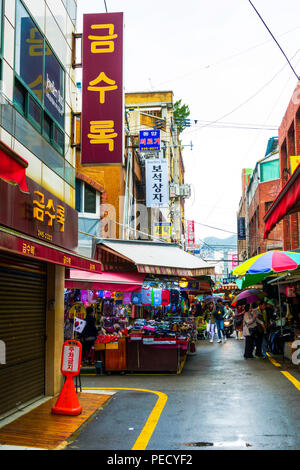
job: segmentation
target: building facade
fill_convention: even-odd
[[[116,165],[84,165],[81,161],[81,138],[80,111],[76,123],[76,208],[79,213],[79,242],[78,249],[80,253],[90,257],[93,252],[93,240],[100,238],[122,239],[126,240],[143,239],[165,240],[182,243],[185,231],[184,210],[184,199],[189,196],[189,186],[184,184],[184,166],[178,131],[173,115],[174,111],[173,92],[142,92],[125,94],[124,155],[122,164]],[[161,208],[147,208],[146,168],[146,160],[160,158],[167,162],[168,180],[167,184],[168,204]],[[149,151],[145,152],[140,151],[139,138],[139,132],[142,130],[151,132],[156,129],[160,129],[160,152]]]
[[[75,209],[75,150],[71,145],[72,114],[75,108],[76,90],[74,71],[72,67],[72,48],[76,17],[76,0],[42,0],[35,2],[28,0],[6,0],[0,2],[1,34],[1,68],[0,137],[0,188],[2,201],[0,207],[0,342],[6,353],[1,355],[0,374],[0,415],[6,414],[40,397],[56,395],[61,390],[62,378],[60,371],[61,354],[64,337],[64,293],[65,269],[70,267],[87,270],[100,269],[99,264],[76,254],[78,242],[78,215]]]
[[[282,223],[283,225],[283,250],[300,250],[300,184],[299,180],[300,170],[299,164],[300,160],[300,81],[294,91],[279,129],[280,178],[281,184],[276,198],[266,214],[264,218],[265,226],[265,237],[269,237],[270,231],[275,227]]]
[[[270,250],[279,250],[283,248],[283,226],[280,224],[270,232],[267,239],[264,238],[264,217],[279,192],[281,184],[280,177],[280,167],[278,145],[278,138],[274,137],[269,140],[264,158],[258,161],[253,171],[248,169],[243,171],[243,192],[238,213],[238,222],[245,219],[243,231],[238,223],[238,244],[239,262],[248,258]]]

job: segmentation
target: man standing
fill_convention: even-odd
[[[218,299],[214,312],[216,323],[218,335],[218,343],[222,342],[221,332],[222,332],[224,344],[226,341],[226,336],[224,328],[224,317],[225,313],[222,301],[221,299]]]

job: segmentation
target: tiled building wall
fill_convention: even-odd
[[[29,166],[26,172],[28,176],[74,208],[75,204],[75,149],[71,149],[70,142],[72,109],[76,110],[76,89],[75,74],[72,68],[72,34],[75,30],[76,10],[76,0],[24,0],[23,3],[49,43],[65,71],[65,146],[64,155],[57,154],[45,140],[31,125],[22,118],[23,134],[16,135],[9,126],[0,121],[0,139],[29,162]],[[15,59],[14,55],[16,10],[16,0],[4,0],[3,31],[2,92],[6,108],[10,110],[14,99],[14,67]],[[35,135],[39,142],[39,151],[34,151]],[[29,142],[29,132],[31,141]],[[47,152],[47,157],[43,157]]]

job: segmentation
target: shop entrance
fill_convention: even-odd
[[[45,343],[46,321],[46,288],[47,284],[46,265],[24,257],[11,256],[2,252],[0,256],[0,339],[5,345],[5,361],[0,362],[0,417],[17,410],[24,404],[44,395],[45,391]]]

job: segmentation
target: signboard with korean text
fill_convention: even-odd
[[[291,173],[292,175],[298,166],[300,162],[300,156],[290,156],[290,161]]]
[[[232,254],[232,269],[233,269],[239,265],[239,259],[238,254]]]
[[[246,240],[246,233],[245,218],[243,217],[239,217],[237,220],[237,226],[238,236],[238,240]]]
[[[187,246],[190,247],[194,247],[195,241],[195,232],[194,221],[187,221]]]
[[[123,13],[106,13],[102,14],[85,14],[83,18],[83,68],[82,91],[82,121],[81,154],[82,164],[122,164],[123,158],[123,30]]]
[[[80,341],[69,340],[64,343],[63,348],[61,367],[62,374],[66,375],[77,376],[80,372],[81,356],[82,350],[82,346]]]
[[[0,224],[36,238],[42,241],[70,250],[76,250],[78,243],[78,232],[73,228],[78,226],[78,212],[70,206],[58,198],[28,177],[26,178],[29,193],[21,192],[17,185],[12,185],[0,179],[0,193],[7,204],[0,204]]]
[[[168,207],[169,203],[169,191],[168,168],[168,164],[167,160],[151,159],[145,161],[146,171],[146,207]]]
[[[171,232],[172,226],[170,222],[159,222],[154,224],[154,235],[161,238],[165,238],[167,239],[171,238]]]
[[[143,130],[139,132],[139,151],[142,152],[160,151],[160,130]]]

